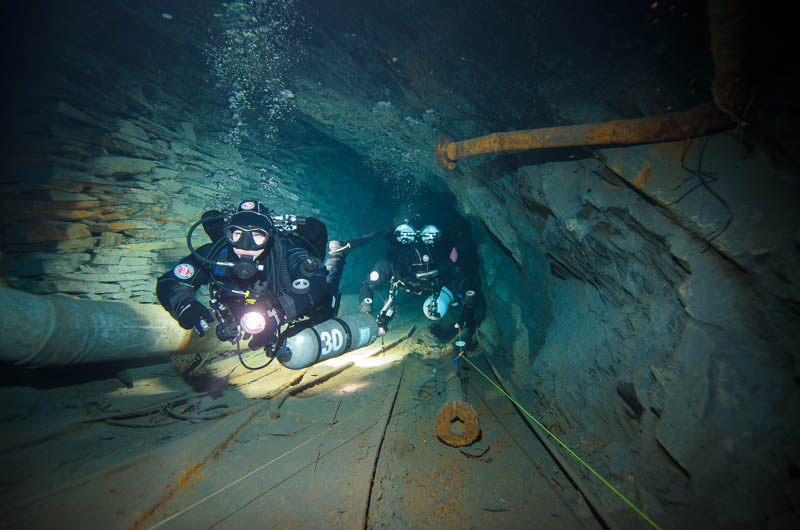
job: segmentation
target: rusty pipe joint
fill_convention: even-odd
[[[473,407],[465,401],[458,372],[457,366],[453,363],[448,363],[445,372],[446,401],[437,413],[436,426],[437,437],[445,443],[451,446],[457,447],[469,445],[479,437],[481,431],[477,414]]]
[[[450,171],[454,170],[456,166],[456,161],[450,158],[447,152],[447,147],[453,143],[453,140],[449,136],[443,135],[437,138],[434,148],[435,158],[438,165],[443,169]]]

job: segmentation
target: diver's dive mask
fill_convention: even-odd
[[[225,228],[225,237],[229,244],[241,250],[259,250],[265,248],[269,241],[269,233],[259,228],[245,227],[234,225],[230,225]]]
[[[395,229],[394,233],[396,240],[402,244],[410,244],[414,242],[416,238],[417,232],[414,227],[408,224],[401,224]]]
[[[418,231],[409,224],[405,223],[400,225],[395,229],[394,234],[398,242],[405,245],[411,244],[418,239],[423,243],[427,245],[432,245],[439,241],[441,237],[441,230],[437,227],[433,225],[426,225],[422,230]]]
[[[441,232],[439,228],[433,225],[426,225],[419,233],[419,237],[421,241],[427,245],[432,245],[436,243],[440,240],[441,236]]]
[[[245,261],[221,261],[217,259],[226,242],[234,248],[234,253],[240,252],[255,256],[268,247],[273,238],[273,234],[276,229],[269,209],[256,201],[242,201],[238,206],[236,211],[226,223],[224,217],[220,212],[212,211],[206,212],[201,219],[192,225],[187,234],[187,244],[194,258],[208,268],[224,267],[232,269],[234,276],[243,279],[249,279],[256,275],[258,271],[263,271],[263,265],[258,263]],[[205,227],[209,236],[214,239],[211,251],[207,256],[197,252],[194,248],[191,241],[193,232],[201,223]],[[218,225],[223,225],[222,230]],[[206,228],[211,226],[213,230]]]
[[[241,210],[241,206],[238,212],[232,215],[226,227],[224,232],[227,242],[237,249],[250,251],[259,250],[266,248],[270,241],[274,226],[268,210],[264,213],[253,211]]]

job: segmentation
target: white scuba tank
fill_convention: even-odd
[[[436,295],[432,294],[423,302],[423,312],[428,319],[437,320],[445,316],[450,306],[454,299],[454,296],[450,290],[446,287],[442,287],[435,302],[435,306],[431,303]],[[435,307],[437,315],[432,313],[431,308]]]

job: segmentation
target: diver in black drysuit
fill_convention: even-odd
[[[474,244],[469,237],[461,232],[457,232],[443,242],[441,230],[433,225],[428,225],[418,232],[408,224],[402,224],[393,231],[398,245],[393,247],[376,263],[368,277],[361,285],[359,296],[359,310],[372,315],[374,295],[386,282],[390,282],[389,298],[378,313],[379,336],[384,335],[394,314],[395,299],[400,290],[417,295],[429,294],[423,306],[423,312],[428,319],[437,320],[445,316],[450,306],[462,305],[462,310],[455,326],[470,336],[475,326],[477,267],[478,257]]]
[[[253,350],[275,344],[282,324],[304,317],[309,317],[308,323],[313,324],[334,317],[338,309],[340,280],[349,246],[331,240],[328,260],[322,264],[327,237],[325,225],[317,219],[273,215],[268,208],[257,201],[243,201],[229,220],[225,221],[219,212],[205,212],[202,223],[213,242],[195,250],[157,280],[156,295],[161,304],[184,329],[195,329],[202,337],[214,317],[218,322],[216,333],[219,340],[238,344],[240,339],[250,339],[249,348]],[[194,297],[198,288],[209,283],[211,311]]]

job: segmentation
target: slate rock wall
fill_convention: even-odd
[[[717,524],[746,525],[787,515],[797,457],[792,441],[798,435],[797,354],[793,330],[800,327],[796,291],[798,214],[787,203],[797,196],[797,180],[774,165],[762,146],[746,151],[731,132],[710,137],[702,153],[701,168],[715,183],[710,190],[680,164],[684,148],[688,147],[687,166],[694,168],[701,152],[697,141],[601,151],[593,157],[527,166],[511,157],[445,176],[465,212],[480,220],[486,230],[481,250],[491,308],[480,330],[480,342],[541,421],[600,472],[625,485],[648,515],[676,525]],[[596,492],[622,520],[629,511],[602,488]],[[525,297],[508,296],[524,284]]]
[[[369,231],[383,229],[392,222],[392,211],[380,210],[366,219],[339,205],[351,201],[372,204],[383,188],[347,185],[359,163],[357,154],[317,133],[295,126],[294,140],[268,146],[249,136],[236,146],[224,141],[231,125],[225,94],[215,88],[204,54],[211,15],[203,9],[172,12],[170,20],[149,3],[88,3],[81,11],[58,3],[46,12],[20,6],[18,23],[26,21],[44,36],[37,46],[22,50],[19,70],[4,80],[5,101],[2,210],[3,276],[8,285],[36,293],[59,293],[95,299],[155,302],[154,279],[187,253],[185,237],[189,226],[208,208],[226,211],[240,199],[264,198],[276,212],[317,216],[328,224],[330,238],[344,239],[362,234],[358,225]],[[342,285],[353,292],[374,257],[357,255],[350,259]],[[209,241],[200,228],[194,240],[195,247]]]

